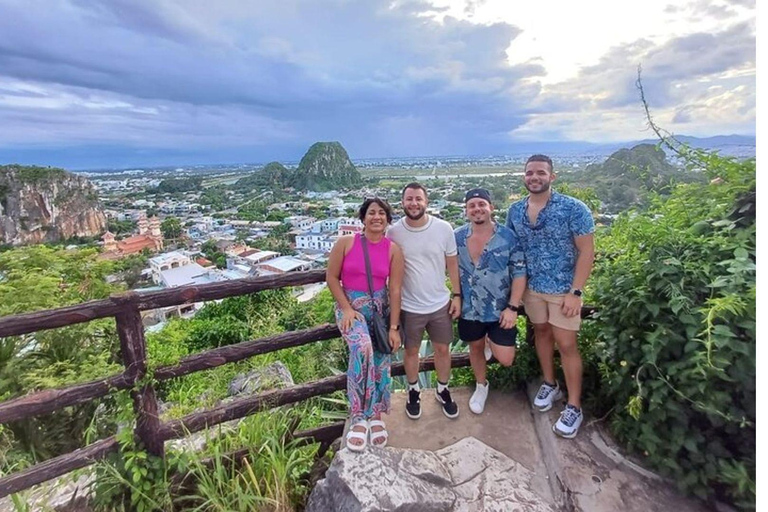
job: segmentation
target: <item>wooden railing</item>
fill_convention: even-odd
[[[257,355],[339,337],[340,333],[335,325],[326,324],[313,328],[276,335],[210,350],[183,358],[176,364],[156,368],[147,380],[147,357],[141,311],[219,299],[279,288],[305,285],[325,281],[325,270],[316,271],[288,273],[275,277],[255,277],[197,286],[188,286],[147,293],[128,292],[105,299],[62,308],[0,318],[0,337],[19,335],[81,323],[102,318],[115,317],[120,344],[120,353],[125,370],[120,374],[65,388],[40,391],[0,403],[0,424],[51,413],[57,410],[105,396],[117,390],[131,389],[136,422],[135,434],[151,454],[164,457],[164,441],[179,438],[224,422],[244,417],[266,409],[297,402],[346,388],[346,375],[333,376],[312,382],[241,398],[211,409],[168,422],[160,422],[154,383],[246,359]],[[0,478],[0,498],[89,465],[118,449],[118,440],[113,436],[74,451]],[[293,437],[327,445],[342,434],[344,422],[294,433]],[[470,366],[468,354],[453,354],[452,367]],[[428,357],[420,362],[420,371],[434,370],[434,359]],[[403,363],[395,363],[391,370],[392,376],[405,375]],[[593,308],[584,308],[581,316],[591,315]],[[529,328],[527,339],[532,342],[532,332]]]

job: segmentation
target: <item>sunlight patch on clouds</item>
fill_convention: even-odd
[[[629,140],[635,140],[647,137],[647,125],[640,109],[625,108],[620,110],[596,112],[582,112],[544,113],[531,115],[526,123],[509,133],[510,139],[518,141],[542,141],[559,140],[605,142],[621,142]]]
[[[755,18],[750,6],[735,5],[725,0],[694,0],[668,9],[670,0],[647,0],[643,2],[607,2],[600,0],[545,2],[515,2],[507,0],[431,0],[431,4],[446,9],[432,14],[435,19],[444,19],[448,16],[479,24],[487,24],[501,21],[522,29],[522,33],[510,42],[507,52],[509,64],[518,64],[539,60],[548,73],[538,79],[544,85],[562,82],[577,76],[580,69],[597,64],[610,48],[643,39],[660,46],[672,39],[699,32],[721,31],[726,26]]]

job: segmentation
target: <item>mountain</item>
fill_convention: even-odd
[[[292,171],[288,169],[279,162],[274,161],[267,164],[260,170],[243,178],[239,179],[236,183],[236,188],[241,189],[259,188],[266,187],[273,190],[278,189],[282,189],[291,186],[292,175]]]
[[[98,201],[96,190],[86,178],[72,174],[61,169],[30,166],[6,165],[0,167],[0,244],[20,245],[59,241],[74,237],[85,237],[96,236],[105,230],[107,224],[105,215]]]
[[[688,182],[703,179],[700,175],[683,171],[668,162],[666,153],[655,144],[640,144],[629,149],[623,148],[613,153],[602,163],[588,165],[583,172],[575,173],[570,181],[593,188],[603,203],[604,209],[607,213],[613,213],[641,203],[649,189],[663,194],[672,182]]]
[[[236,188],[268,187],[272,189],[279,189],[290,187],[304,191],[324,191],[354,187],[362,182],[360,173],[350,159],[346,151],[339,142],[317,142],[310,147],[301,160],[297,168],[293,170],[288,169],[278,162],[271,162],[262,169],[237,181]]]
[[[291,185],[295,188],[301,190],[324,191],[336,189],[353,187],[360,184],[362,180],[359,172],[350,159],[346,151],[339,142],[317,142],[311,146],[300,162],[298,167],[292,174]]]

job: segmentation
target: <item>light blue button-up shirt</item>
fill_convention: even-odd
[[[501,313],[508,303],[512,279],[527,275],[523,250],[514,232],[503,225],[496,224],[494,234],[488,242],[476,265],[470,257],[467,241],[473,230],[470,223],[455,229],[462,299],[462,308],[461,317],[466,320],[489,322],[498,321]]]
[[[531,225],[527,212],[528,206],[528,197],[511,205],[507,217],[507,226],[513,230],[519,239],[525,254],[528,272],[528,288],[538,293],[551,294],[569,293],[572,284],[578,252],[574,241],[575,237],[586,235],[594,232],[595,226],[590,210],[584,203],[575,198],[557,193],[553,190],[548,203],[538,214],[535,225]]]

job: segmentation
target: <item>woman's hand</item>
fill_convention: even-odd
[[[389,332],[389,343],[392,349],[392,352],[396,352],[400,348],[401,344],[400,330],[390,329]]]
[[[364,316],[350,307],[346,308],[342,311],[342,317],[340,323],[340,330],[344,332],[348,331],[354,323],[355,319],[364,320]]]

